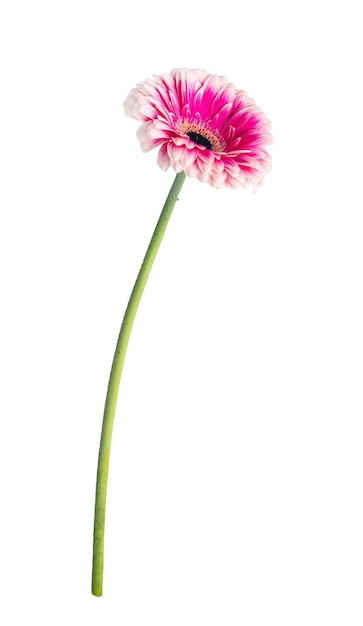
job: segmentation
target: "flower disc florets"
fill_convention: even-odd
[[[271,167],[271,159],[265,147],[273,142],[270,132],[271,125],[263,113],[244,91],[238,90],[224,78],[199,69],[174,69],[168,74],[163,74],[139,84],[131,91],[124,104],[126,114],[142,122],[137,133],[143,152],[159,146],[158,163],[164,171],[171,167],[177,172],[184,171],[189,177],[194,177],[215,187],[247,187],[250,183],[255,191],[261,185],[264,177]]]

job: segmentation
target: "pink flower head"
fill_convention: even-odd
[[[255,191],[261,186],[264,176],[271,168],[271,159],[265,147],[273,142],[270,132],[271,125],[264,114],[243,90],[238,90],[224,78],[199,69],[174,69],[170,73],[156,76],[137,85],[129,94],[124,104],[126,114],[142,122],[137,134],[143,152],[159,147],[158,164],[165,171],[171,166],[176,172],[184,171],[189,177],[195,177],[217,188],[225,186],[234,188],[252,186]]]

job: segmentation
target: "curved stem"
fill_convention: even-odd
[[[120,381],[128,343],[136,313],[150,272],[171,215],[186,176],[184,172],[177,174],[168,195],[156,226],[133,289],[125,312],[118,339],[113,360],[109,381],[104,412],[98,461],[94,523],[92,582],[92,594],[96,596],[102,596],[104,551],[104,535],[108,473],[112,433],[115,412]]]

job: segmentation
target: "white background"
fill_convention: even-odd
[[[0,476],[1,483],[0,612],[1,624],[163,626],[361,625],[363,621],[363,522],[362,277],[363,273],[361,31],[358,2],[211,2],[32,1],[4,0],[0,14],[1,288],[1,371]],[[253,98],[274,124],[273,169],[259,192],[214,189],[190,178],[185,183],[141,303],[129,347],[117,411],[111,460],[106,537],[104,596],[100,599],[90,595],[91,554],[95,474],[102,413],[110,365],[122,315],[140,263],[174,175],[157,168],[156,153],[142,154],[135,134],[139,123],[124,116],[122,102],[136,82],[183,65],[223,75]]]

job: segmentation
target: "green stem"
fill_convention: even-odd
[[[184,172],[177,174],[168,195],[156,226],[133,289],[125,312],[118,339],[113,360],[109,381],[105,405],[99,451],[97,475],[94,523],[92,580],[92,594],[96,596],[102,596],[103,578],[104,546],[104,537],[107,485],[110,453],[113,424],[121,375],[129,339],[136,313],[150,272],[176,202],[186,176]]]

